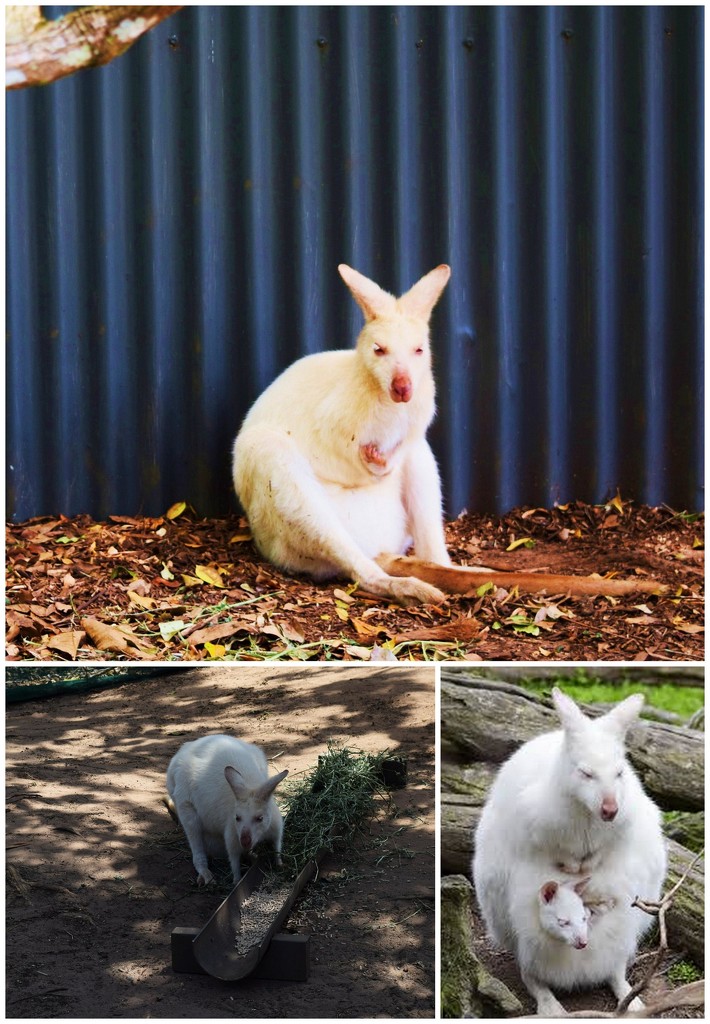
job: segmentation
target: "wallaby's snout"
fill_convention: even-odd
[[[404,371],[398,370],[393,376],[390,389],[390,394],[394,402],[409,402],[413,393],[413,384],[410,375]]]
[[[605,821],[613,821],[617,815],[619,809],[618,804],[614,796],[605,796],[602,801],[601,808],[601,818]]]
[[[587,944],[587,937],[577,936],[574,942],[574,949],[582,949],[586,948]]]
[[[246,829],[241,832],[239,837],[241,846],[244,851],[248,851],[252,848],[253,842],[253,837],[251,832],[247,829]]]

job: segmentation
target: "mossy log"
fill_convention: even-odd
[[[473,952],[473,935],[471,917],[473,890],[470,882],[460,874],[443,878],[441,888],[441,1012],[444,1018],[519,1016],[523,1011],[523,1006],[515,995],[501,982],[490,975]]]
[[[490,765],[476,764],[460,768],[450,764],[442,767],[441,824],[441,869],[443,874],[463,874],[470,877],[474,845],[474,831],[481,814],[486,792],[495,774]],[[704,864],[701,860],[693,869],[674,899],[673,905],[666,916],[669,943],[673,949],[686,952],[697,964],[702,965],[704,953]],[[672,840],[668,840],[669,870],[666,891],[678,880],[693,859],[694,854]]]
[[[686,950],[689,957],[700,967],[704,967],[704,860],[700,859],[692,868],[688,876],[674,896],[672,904],[666,915],[669,945],[675,950]],[[665,890],[666,892],[674,885],[693,862],[695,855],[684,847],[669,838],[669,867]]]
[[[664,816],[664,831],[667,836],[694,853],[700,852],[705,847],[705,835],[704,812],[667,812]]]
[[[509,684],[502,688],[483,680],[470,679],[445,669],[442,673],[441,697],[442,739],[448,749],[455,749],[463,759],[499,763],[507,758],[525,742],[541,733],[559,728],[559,720],[550,703]],[[702,733],[669,725],[642,721],[629,732],[627,742],[629,757],[647,792],[663,809],[697,811],[704,808],[704,738]]]

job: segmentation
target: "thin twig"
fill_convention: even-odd
[[[673,898],[697,863],[703,856],[705,850],[701,850],[693,859],[677,882],[662,898],[659,902],[647,902],[637,897],[631,905],[650,915],[657,915],[659,927],[659,945],[655,955],[650,965],[640,980],[634,984],[628,993],[619,1003],[615,1012],[615,1016],[623,1016],[630,1004],[648,985],[655,973],[667,949],[667,933],[665,917],[666,912],[672,904]]]

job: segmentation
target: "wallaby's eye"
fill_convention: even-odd
[[[562,927],[567,927],[570,923],[570,921],[561,919],[558,918],[558,925]]]
[[[387,354],[387,349],[380,345],[375,343],[373,346],[373,351],[375,355],[379,356],[383,356]]]
[[[234,819],[238,822],[241,822],[242,819],[240,815],[236,815],[236,819]]]
[[[623,768],[617,771],[616,776],[617,779],[622,777],[623,773]]]
[[[255,817],[255,822],[259,823],[263,822],[264,818],[263,814]]]
[[[594,779],[594,773],[588,770],[583,768],[578,769],[580,775],[585,779],[590,780]]]

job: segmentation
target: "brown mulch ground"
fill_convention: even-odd
[[[281,573],[262,560],[252,545],[244,519],[196,520],[187,509],[174,518],[116,517],[99,524],[87,516],[36,519],[7,526],[7,659],[267,660],[467,659],[472,660],[704,660],[703,518],[616,500],[600,507],[577,503],[551,509],[516,510],[503,517],[466,514],[446,527],[453,561],[506,569],[539,569],[547,572],[650,577],[671,588],[665,596],[581,599],[522,596],[499,590],[474,599],[453,598],[441,607],[403,609],[357,591],[346,582],[317,584]]]
[[[435,938],[434,671],[432,666],[212,666],[165,673],[112,689],[12,704],[8,706],[6,752],[6,860],[7,1018],[348,1018],[431,1018],[434,1014]],[[385,808],[351,847],[325,857],[317,878],[306,886],[288,920],[287,929],[310,935],[311,973],[308,981],[253,980],[226,983],[205,975],[176,973],[171,968],[171,933],[174,927],[203,927],[232,886],[197,887],[187,841],[162,804],[168,761],[184,741],[211,732],[227,732],[260,745],[292,778],[314,766],[331,738],[368,752],[395,751],[407,757],[407,787],[391,791],[395,807]]]

